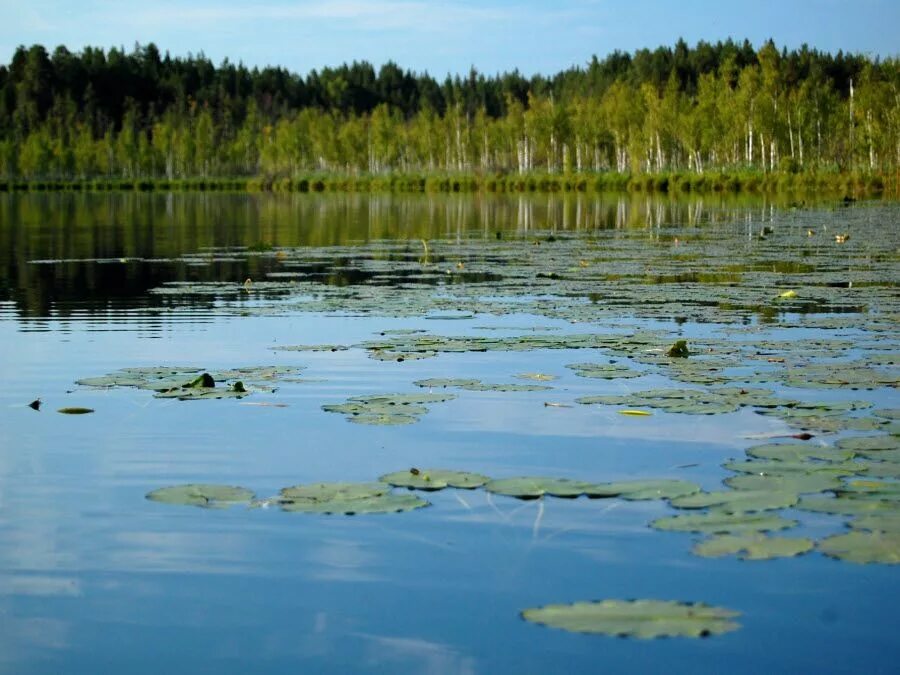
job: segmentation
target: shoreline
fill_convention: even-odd
[[[447,174],[401,173],[363,175],[313,173],[289,177],[266,176],[248,177],[198,177],[178,179],[146,178],[131,179],[113,178],[26,180],[0,179],[0,192],[126,191],[203,192],[276,192],[421,193],[504,193],[609,192],[762,194],[792,192],[812,194],[841,194],[848,197],[889,196],[900,194],[900,177],[868,173],[805,173],[734,171],[697,173],[678,172],[635,174],[609,172],[566,174],[553,173],[503,174],[459,173]]]

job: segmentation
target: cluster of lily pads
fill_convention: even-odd
[[[208,485],[173,486],[149,493],[150,500],[217,508],[235,503],[307,513],[359,514],[409,511],[429,505],[422,493],[448,488],[475,489],[517,498],[664,499],[679,513],[653,520],[653,529],[701,535],[691,550],[702,557],[736,556],[747,561],[794,556],[816,550],[832,558],[859,563],[900,563],[900,425],[897,410],[876,410],[850,392],[896,388],[900,382],[897,330],[896,256],[900,235],[873,225],[865,214],[851,209],[845,224],[855,235],[837,242],[800,214],[768,224],[765,232],[745,237],[743,223],[716,223],[700,229],[666,225],[653,231],[619,231],[446,241],[388,241],[370,245],[218,252],[236,260],[265,256],[276,270],[262,280],[167,284],[153,291],[161,299],[184,295],[221,298],[216,310],[244,315],[316,312],[463,321],[487,315],[526,314],[609,330],[574,333],[538,326],[516,335],[434,335],[419,329],[385,331],[376,338],[356,345],[292,345],[277,350],[329,352],[357,348],[375,360],[398,363],[434,358],[442,354],[590,348],[599,354],[568,366],[577,376],[612,381],[662,375],[684,385],[581,397],[576,402],[678,414],[713,415],[752,409],[808,433],[882,432],[877,435],[843,437],[835,443],[770,443],[748,448],[747,459],[724,464],[731,475],[720,490],[704,491],[692,482],[668,479],[601,483],[554,477],[499,478],[442,469],[411,469],[382,476],[377,482],[298,485],[261,500],[244,488]],[[525,620],[575,631],[639,637],[718,634],[737,628],[732,610],[690,603],[609,600],[524,610]],[[432,404],[456,398],[446,389],[508,392],[543,389],[546,385],[491,383],[461,377],[423,379],[413,383],[429,392],[360,396],[322,407],[357,423],[402,425],[417,421]],[[803,511],[843,517],[848,529],[816,541],[806,537],[775,535],[799,524],[793,516]],[[202,370],[148,374],[143,386],[164,395],[192,398]],[[718,325],[688,342],[680,330],[632,330],[636,318]],[[796,391],[813,389],[850,396],[853,400],[810,401]],[[772,337],[763,327],[817,330],[817,336]],[[238,382],[211,372],[219,394]],[[94,386],[133,386],[125,369],[112,384],[82,383]],[[553,375],[526,373],[516,376],[539,383],[552,380]],[[471,326],[474,331],[498,328]]]
[[[344,403],[322,405],[322,411],[344,414],[348,421],[359,424],[380,425],[402,425],[411,424],[418,421],[420,417],[428,412],[427,404],[437,403],[455,399],[455,394],[421,393],[417,394],[381,394],[351,397]]]
[[[694,553],[708,558],[731,554],[747,560],[794,556],[811,550],[817,545],[810,539],[778,537],[765,534],[794,527],[798,522],[775,513],[788,508],[856,517],[848,523],[853,532],[831,536],[819,542],[817,548],[826,555],[855,562],[900,563],[900,437],[886,435],[845,438],[833,447],[798,442],[766,444],[748,449],[748,460],[729,462],[724,467],[738,474],[725,480],[729,489],[707,492],[688,480],[666,479],[593,483],[574,479],[532,476],[495,479],[465,471],[414,468],[382,475],[376,483],[325,483],[284,488],[278,496],[256,501],[251,491],[228,486],[190,485],[165,488],[147,494],[149,499],[202,506],[215,506],[240,503],[262,506],[275,504],[288,511],[328,513],[379,513],[411,510],[429,503],[411,494],[397,494],[392,488],[435,491],[450,487],[464,489],[484,488],[489,493],[523,499],[538,499],[547,496],[570,499],[585,496],[592,499],[617,497],[628,500],[666,499],[676,510],[699,511],[655,519],[650,525],[657,530],[702,533],[713,537],[695,544]],[[868,477],[871,470],[878,478]]]
[[[244,367],[208,372],[201,367],[189,366],[153,366],[124,368],[103,376],[83,378],[76,381],[78,385],[94,388],[132,387],[152,391],[155,398],[170,398],[184,401],[191,400],[233,398],[242,398],[254,392],[273,392],[275,381],[298,374],[303,370],[300,366],[264,366]]]

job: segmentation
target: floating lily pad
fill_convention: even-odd
[[[792,506],[798,502],[798,494],[789,492],[735,490],[715,492],[700,492],[680,497],[670,500],[670,504],[676,508],[691,509],[714,507],[718,511],[729,513],[742,513],[781,509]]]
[[[209,508],[224,508],[234,504],[249,504],[254,497],[254,493],[246,488],[225,485],[205,484],[188,484],[161,488],[146,494],[147,499],[164,503],[182,505],[188,505]]]
[[[349,349],[349,347],[344,345],[328,344],[317,344],[315,345],[289,345],[273,347],[271,349],[278,351],[299,351],[322,352],[332,352],[345,351]]]
[[[558,379],[557,376],[549,374],[533,372],[528,372],[526,373],[519,373],[514,376],[520,379],[525,379],[543,382],[552,381]]]
[[[855,531],[829,537],[819,542],[818,549],[826,555],[846,561],[858,563],[869,563],[896,564],[900,563],[900,534],[889,532],[876,532]]]
[[[900,535],[900,511],[888,511],[884,512],[877,512],[856,517],[849,521],[849,526],[855,530],[864,530],[886,532]]]
[[[670,531],[697,532],[712,534],[726,533],[725,534],[782,530],[795,526],[797,521],[786,519],[776,515],[739,513],[731,514],[720,512],[710,512],[701,514],[679,515],[657,519],[651,522],[650,526],[656,529]]]
[[[101,377],[84,378],[77,381],[79,385],[108,388],[124,386],[154,391],[155,398],[172,398],[182,400],[194,400],[232,398],[241,398],[255,391],[274,391],[270,382],[302,372],[303,368],[298,366],[254,366],[204,372],[202,368],[190,366],[153,366],[149,367],[128,367]]]
[[[627,366],[619,364],[579,363],[566,365],[566,367],[572,369],[578,376],[587,378],[608,379],[612,379],[633,378],[642,376],[644,373],[632,369]]]
[[[489,477],[469,472],[440,469],[421,469],[415,468],[404,471],[399,471],[381,476],[379,480],[394,486],[428,490],[438,490],[448,487],[471,489],[484,486],[490,479]]]
[[[645,480],[625,481],[592,485],[587,494],[592,497],[618,497],[631,501],[641,500],[670,499],[692,494],[700,491],[700,486],[689,481],[674,479],[658,479],[656,480]]]
[[[796,556],[811,551],[815,544],[812,540],[801,538],[771,537],[757,534],[739,535],[719,535],[698,543],[693,547],[692,552],[697,555],[704,557],[719,557],[731,555],[736,555],[739,559],[758,560]]]
[[[407,511],[426,506],[430,503],[411,494],[394,494],[390,492],[391,486],[384,483],[321,483],[288,487],[281,490],[278,502],[283,510],[294,512],[333,514],[369,514]]]
[[[372,350],[368,352],[369,358],[377,360],[389,362],[401,362],[419,360],[436,357],[438,352],[402,352],[379,350]]]
[[[851,459],[855,453],[851,451],[828,446],[792,443],[776,443],[751,447],[746,450],[747,454],[755,458],[781,461],[791,463],[800,463],[811,459],[827,461],[840,462]]]
[[[72,415],[78,415],[94,413],[94,409],[89,408],[85,407],[64,407],[59,409],[56,411],[63,414]]]
[[[839,448],[854,451],[871,451],[894,450],[900,449],[900,437],[889,435],[880,435],[878,436],[857,436],[841,439],[835,444]]]
[[[551,496],[573,498],[585,494],[594,487],[589,483],[563,478],[533,477],[517,477],[505,479],[492,480],[485,485],[485,489],[492,493],[524,499],[533,499],[538,498],[546,494]]]
[[[839,497],[862,498],[897,501],[900,501],[900,482],[868,479],[866,480],[848,480],[840,489],[836,491]]]
[[[412,494],[384,494],[384,495],[348,500],[333,500],[325,502],[309,501],[286,501],[281,503],[282,510],[289,512],[354,515],[363,514],[375,514],[392,513],[408,511],[427,506],[430,503]]]
[[[523,618],[528,621],[572,632],[598,634],[646,639],[664,637],[706,637],[737,630],[740,625],[733,621],[740,613],[723,608],[696,603],[650,600],[603,600],[605,601],[550,605],[522,611]]]
[[[428,412],[426,404],[442,402],[455,399],[456,394],[421,393],[423,394],[383,394],[352,397],[342,404],[325,404],[321,410],[345,414],[350,422],[359,424],[382,425],[405,425],[417,422],[421,416]]]
[[[552,387],[534,384],[520,384],[516,383],[504,384],[495,384],[485,383],[476,379],[450,378],[432,378],[414,382],[414,385],[425,388],[457,388],[472,391],[520,392],[523,391],[542,391],[552,389]]]
[[[464,387],[468,385],[476,385],[480,383],[480,380],[463,378],[430,378],[416,381],[415,380],[414,385],[425,388],[443,388]]]
[[[897,504],[889,501],[861,499],[856,499],[845,497],[828,498],[824,497],[803,497],[795,507],[802,510],[832,514],[855,515],[861,515],[871,513],[893,512],[897,510]]]
[[[807,461],[795,462],[770,460],[730,461],[722,465],[726,469],[743,473],[767,476],[773,475],[808,474],[830,474],[838,476],[852,475],[864,471],[866,467],[865,464],[853,462],[815,462]]]
[[[279,492],[283,499],[289,501],[316,501],[320,502],[333,501],[342,501],[380,496],[389,493],[391,489],[390,485],[380,482],[357,483],[343,482],[319,483],[298,485],[284,488]]]
[[[784,475],[766,475],[744,474],[727,478],[723,483],[737,490],[766,491],[801,494],[808,493],[816,493],[837,488],[842,484],[838,475],[820,473],[812,474],[793,473]]]

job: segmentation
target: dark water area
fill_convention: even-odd
[[[286,668],[325,673],[737,672],[894,672],[900,655],[892,620],[900,597],[897,521],[900,205],[888,201],[799,203],[718,196],[680,200],[636,195],[538,197],[72,193],[0,194],[0,673],[255,672]],[[564,477],[595,483],[660,479],[690,481],[706,491],[722,491],[754,445],[788,442],[835,453],[870,435],[879,449],[847,452],[843,471],[820,459],[747,473],[827,473],[832,487],[798,492],[800,502],[766,511],[797,523],[767,536],[809,540],[811,551],[762,561],[697,555],[693,549],[714,534],[662,530],[650,521],[702,510],[677,508],[665,499],[518,499],[481,488],[415,492],[431,505],[402,513],[317,514],[288,512],[276,497],[286,486],[324,482],[363,482],[413,467],[440,467],[502,477]],[[738,630],[704,638],[636,639],[570,632],[528,622],[520,614],[528,608],[609,598],[700,602],[740,612]],[[238,378],[227,369],[278,365],[279,375],[244,375],[250,395],[210,400],[159,398],[152,389],[75,383],[128,368],[163,366],[216,373],[223,392]],[[162,503],[144,495],[180,483],[245,486],[262,501],[224,509]],[[846,493],[881,519],[867,531],[882,547],[877,555],[860,545],[841,558],[824,542],[851,531],[853,514],[817,510],[812,501]],[[376,394],[413,395],[449,394],[406,417],[379,408],[356,417],[323,410]],[[666,356],[676,340],[687,340],[689,359]],[[436,378],[479,381],[470,387],[435,385]],[[82,416],[57,413],[75,405],[95,410]]]

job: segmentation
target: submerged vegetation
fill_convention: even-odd
[[[900,71],[897,60],[839,53],[833,55],[806,48],[779,51],[771,41],[756,49],[747,42],[687,45],[681,40],[675,46],[611,55],[550,76],[525,77],[516,71],[488,77],[475,71],[440,82],[427,74],[415,74],[388,62],[377,70],[365,61],[298,75],[281,68],[251,69],[225,61],[218,67],[202,56],[173,59],[150,44],[130,52],[89,48],[76,54],[61,46],[50,53],[40,45],[18,48],[9,65],[0,67],[0,189],[214,189],[456,191],[536,191],[628,188],[647,191],[780,190],[893,191],[900,159]]]

